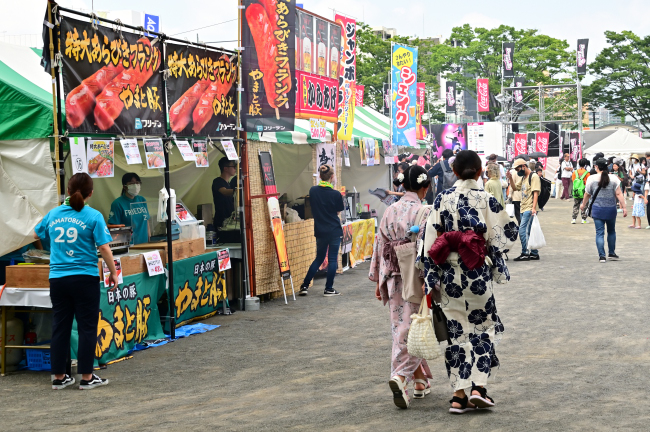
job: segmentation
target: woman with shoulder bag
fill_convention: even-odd
[[[481,160],[475,152],[466,150],[458,154],[452,168],[460,180],[452,187],[437,196],[427,223],[422,258],[425,271],[427,292],[432,293],[440,288],[440,305],[445,315],[450,342],[445,351],[445,364],[453,392],[449,413],[460,414],[477,408],[488,408],[496,405],[484,387],[500,363],[495,353],[495,346],[505,329],[497,313],[492,283],[503,284],[511,279],[503,256],[518,238],[518,226],[507,214],[502,205],[492,196],[479,187],[476,180],[481,175]]]
[[[392,347],[391,370],[389,385],[392,392],[395,405],[403,409],[409,408],[410,400],[406,388],[409,381],[414,380],[414,398],[422,398],[431,391],[427,378],[432,377],[426,360],[409,355],[407,347],[407,339],[411,322],[411,315],[418,313],[420,302],[415,303],[403,298],[408,296],[402,292],[407,288],[412,292],[416,288],[422,293],[423,281],[419,279],[419,287],[412,287],[413,277],[403,281],[395,248],[413,241],[416,233],[421,240],[430,208],[423,208],[422,201],[430,184],[430,178],[421,166],[411,166],[397,176],[396,180],[407,190],[400,200],[387,208],[379,226],[371,263],[369,278],[376,283],[375,297],[390,307],[392,338]],[[416,224],[417,218],[421,220],[420,226]],[[411,284],[405,288],[405,283]]]

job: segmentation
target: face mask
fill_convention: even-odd
[[[525,176],[525,169],[522,169],[517,171],[518,176],[523,177]]]
[[[131,185],[127,185],[127,189],[128,193],[132,196],[136,196],[140,194],[139,193],[141,189],[141,185],[139,184],[129,184]]]

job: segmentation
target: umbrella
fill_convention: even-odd
[[[497,156],[496,161],[497,162],[506,162],[508,161],[507,158],[506,158],[502,156]]]
[[[540,158],[546,158],[548,157],[547,154],[540,152],[534,152],[529,154],[528,153],[529,158],[539,159]]]

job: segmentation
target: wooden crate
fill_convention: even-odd
[[[14,288],[49,288],[49,265],[45,264],[36,264],[32,265],[22,265],[6,266],[6,286]]]
[[[188,240],[174,240],[172,244],[173,250],[173,259],[176,261],[195,256],[200,255],[205,253],[205,247],[203,237],[198,239]],[[137,245],[130,247],[130,250],[136,251],[141,250],[153,250],[157,249],[161,250],[161,256],[163,259],[163,263],[166,263],[167,253],[167,242],[160,242],[156,243],[146,243]]]

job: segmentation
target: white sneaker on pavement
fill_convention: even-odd
[[[576,219],[572,219],[571,224],[576,224]]]

